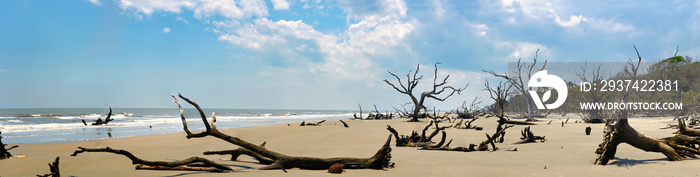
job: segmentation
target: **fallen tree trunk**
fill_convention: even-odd
[[[268,165],[274,163],[275,160],[268,158],[249,150],[244,148],[240,148],[232,150],[214,151],[207,151],[202,154],[207,155],[222,155],[227,154],[232,155],[231,160],[232,161],[236,161],[239,156],[242,155],[247,155],[252,157],[259,161],[260,164]],[[266,141],[259,146],[264,148]]]
[[[534,121],[516,121],[507,119],[503,117],[499,117],[498,123],[499,122],[501,124],[505,124],[522,125],[536,125],[535,123],[531,123]]]
[[[629,125],[626,111],[622,111],[615,114],[616,119],[611,119],[606,122],[606,126],[604,128],[604,140],[596,151],[599,155],[594,164],[602,165],[606,165],[615,155],[617,147],[620,143],[626,143],[631,145],[636,148],[649,152],[659,152],[663,154],[671,161],[680,161],[685,157],[695,157],[695,155],[700,155],[700,152],[695,147],[700,144],[696,137],[692,137],[684,135],[680,135],[660,139],[652,138],[638,132]]]
[[[469,147],[461,147],[463,146],[453,148],[449,146],[451,144],[452,140],[450,140],[447,144],[441,147],[425,147],[418,149],[421,150],[432,150],[451,151],[456,151],[467,152],[476,151],[476,148],[475,150],[476,145],[474,144],[470,144]]]
[[[291,156],[272,151],[260,146],[255,145],[235,137],[224,134],[208,124],[204,113],[198,104],[181,95],[178,96],[195,107],[199,112],[203,122],[205,125],[205,131],[198,133],[193,133],[188,130],[186,121],[184,115],[184,110],[178,100],[174,95],[171,95],[180,109],[183,126],[188,138],[197,138],[209,136],[213,136],[225,141],[239,146],[260,155],[275,160],[272,164],[259,168],[260,170],[281,169],[289,169],[293,168],[308,169],[323,170],[327,169],[332,165],[337,163],[342,165],[344,169],[356,169],[361,168],[382,169],[390,166],[389,161],[391,157],[391,148],[389,144],[391,137],[390,135],[387,140],[374,156],[367,158],[323,158],[307,157]]]
[[[208,167],[212,167],[215,168],[216,172],[221,172],[234,171],[230,168],[211,161],[205,158],[197,157],[192,157],[182,160],[169,162],[163,161],[150,161],[141,159],[137,157],[130,152],[125,150],[113,149],[109,147],[101,148],[88,148],[78,147],[79,149],[74,152],[71,156],[76,156],[81,153],[88,152],[107,152],[126,156],[128,158],[132,161],[132,164],[139,164],[151,166],[170,167],[177,167],[184,166],[190,164],[197,163],[201,163]],[[169,168],[175,170],[187,170],[187,168]],[[166,168],[159,168],[162,169],[168,169]]]

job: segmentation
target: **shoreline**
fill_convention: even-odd
[[[594,151],[602,140],[602,124],[573,123],[576,119],[572,119],[562,128],[561,123],[567,118],[559,116],[551,116],[530,127],[536,135],[546,136],[547,142],[515,145],[510,144],[519,140],[521,130],[527,126],[518,125],[507,130],[505,143],[497,143],[499,151],[469,152],[428,151],[410,147],[395,147],[392,139],[392,162],[396,163],[396,167],[382,170],[347,170],[342,174],[353,176],[461,176],[468,174],[479,176],[569,176],[616,175],[633,176],[685,176],[698,174],[694,169],[700,164],[700,160],[689,158],[679,162],[668,161],[662,154],[645,152],[627,145],[620,145],[616,159],[606,166],[592,165],[597,156]],[[21,144],[19,148],[11,150],[12,155],[27,155],[20,158],[0,160],[0,176],[31,176],[48,173],[47,163],[52,162],[56,156],[61,156],[60,166],[62,175],[87,176],[227,176],[238,174],[180,171],[133,170],[135,166],[124,156],[108,153],[84,153],[74,157],[68,156],[79,147],[108,147],[130,151],[136,156],[146,160],[160,160],[164,161],[179,160],[194,156],[203,157],[228,166],[248,176],[277,176],[285,173],[280,170],[261,171],[252,169],[264,166],[248,156],[242,156],[236,161],[230,161],[230,155],[202,155],[203,151],[235,149],[239,147],[212,137],[186,139],[185,134],[181,131],[173,133],[72,142]],[[333,157],[359,157],[364,158],[373,155],[390,134],[386,129],[386,125],[391,125],[401,134],[408,134],[413,130],[421,131],[428,122],[412,123],[402,119],[391,120],[346,120],[350,127],[346,129],[338,120],[328,121],[321,126],[301,126],[283,123],[275,125],[220,129],[220,131],[255,144],[267,142],[267,149],[290,155],[326,158]],[[447,129],[447,140],[453,139],[452,147],[463,146],[484,141],[484,133],[493,133],[496,123],[494,118],[481,118],[473,124],[484,127],[483,131],[468,130],[451,128]],[[647,118],[630,120],[633,127],[649,136],[657,138],[671,136],[674,130],[661,128],[673,118]],[[288,169],[289,173],[284,175],[303,176],[327,176],[326,170],[310,170]],[[587,125],[593,128],[591,135],[585,136],[584,129]],[[191,125],[198,125],[202,122],[190,122]],[[517,148],[517,151],[505,151],[510,148]],[[554,122],[548,126],[549,119]]]
[[[108,124],[95,126],[83,125],[82,121],[91,122],[99,117],[103,118],[107,115],[98,111],[85,109],[66,109],[49,114],[53,110],[33,109],[31,111],[21,112],[0,113],[0,130],[6,143],[19,144],[79,141],[117,137],[126,137],[167,133],[182,131],[179,112],[149,109],[127,110],[117,110],[127,112],[113,114],[114,120]],[[353,115],[348,112],[343,112],[315,110],[296,112],[288,110],[270,110],[266,111],[252,110],[224,109],[216,110],[217,114],[217,126],[229,128],[272,125],[280,123],[290,123],[300,121],[336,120],[349,118]],[[190,111],[185,113],[190,121],[199,120],[197,111]]]

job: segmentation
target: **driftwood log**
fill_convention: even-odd
[[[88,148],[78,147],[79,149],[74,152],[71,156],[76,156],[81,153],[88,152],[107,152],[121,155],[125,156],[131,160],[133,164],[140,164],[150,166],[155,166],[154,168],[158,170],[184,170],[203,171],[198,168],[192,169],[188,168],[184,165],[188,165],[197,163],[201,163],[208,167],[212,167],[207,171],[218,172],[225,172],[232,171],[232,169],[226,166],[213,162],[208,159],[200,157],[192,157],[182,160],[168,162],[166,161],[150,161],[141,159],[137,157],[130,152],[125,150],[113,149],[109,147],[101,148]]]
[[[491,150],[494,151],[498,149],[495,145],[495,142],[498,138],[503,136],[506,129],[512,127],[512,126],[506,126],[500,129],[492,136],[491,136],[486,133],[487,140],[481,142],[478,146],[474,144],[470,144],[469,147],[457,147],[453,148],[449,146],[453,140],[451,140],[444,145],[446,135],[443,130],[443,137],[439,143],[426,146],[419,149],[422,150],[431,150],[454,151],[468,152],[475,151],[489,151],[489,145],[491,145]]]
[[[59,161],[59,157],[56,157],[55,161],[52,163],[47,164],[49,165],[50,173],[42,175],[37,175],[37,177],[60,177]]]
[[[112,112],[111,105],[109,108],[109,112],[105,120],[103,120],[100,118],[96,119],[91,125],[95,126],[96,125],[100,125],[107,124],[114,119],[111,118]],[[87,126],[88,125],[86,121],[84,120],[82,120],[82,123]]]
[[[498,149],[497,148],[494,143],[500,136],[501,140],[505,134],[505,130],[511,127],[513,127],[513,125],[510,126],[506,125],[506,126],[501,128],[501,125],[499,125],[498,129],[497,127],[497,132],[495,133],[491,136],[488,135],[488,133],[485,133],[487,138],[486,140],[480,143],[476,150],[480,151],[484,151],[488,150],[488,147],[489,143],[492,147],[493,152],[494,151]]]
[[[302,126],[319,126],[327,120],[323,120],[321,121],[320,121],[316,123],[307,123],[304,121],[299,125]]]
[[[247,155],[252,157],[259,161],[260,164],[269,165],[275,162],[271,159],[244,148],[239,148],[237,149],[232,150],[214,151],[207,151],[202,154],[207,155],[223,155],[227,154],[232,156],[230,161],[236,161],[240,155]],[[260,145],[261,149],[265,147],[266,142],[264,142]]]
[[[343,127],[349,128],[348,124],[342,120],[338,120],[345,126]]]
[[[12,154],[8,152],[10,151],[9,150],[19,147],[18,145],[15,145],[8,148],[6,148],[7,144],[3,144],[2,141],[2,136],[0,136],[0,159],[7,159],[12,158]],[[0,134],[2,133],[1,131]]]
[[[439,127],[437,122],[435,125],[435,129],[430,135],[426,136],[426,131],[433,125],[435,121],[431,121],[422,131],[422,134],[419,134],[413,130],[410,136],[403,135],[399,135],[399,133],[391,126],[387,125],[387,130],[393,134],[396,139],[396,147],[422,147],[433,146],[436,144],[432,140],[433,137],[437,135],[441,131],[443,131],[443,136],[446,136],[443,130],[448,127]]]
[[[171,95],[180,109],[183,128],[187,135],[186,138],[198,138],[212,136],[241,147],[261,156],[266,157],[274,161],[272,164],[258,168],[259,170],[282,169],[289,169],[294,168],[320,170],[326,170],[332,165],[337,163],[342,165],[344,169],[356,169],[360,168],[381,169],[390,166],[389,161],[391,157],[391,148],[389,144],[391,137],[390,135],[387,140],[374,156],[367,158],[321,158],[309,157],[291,156],[273,151],[257,145],[252,144],[248,142],[221,132],[214,126],[207,123],[204,113],[198,104],[181,95],[179,97],[195,107],[199,112],[205,127],[205,131],[197,133],[190,132],[187,126],[184,114],[184,110],[176,97]]]

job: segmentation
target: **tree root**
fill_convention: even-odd
[[[50,173],[42,175],[37,175],[37,177],[60,177],[59,161],[59,157],[56,157],[55,161],[53,163],[49,163]]]
[[[530,129],[530,125],[523,130],[521,132],[522,137],[520,139],[522,140],[515,143],[513,144],[521,144],[535,142],[538,140],[541,142],[547,141],[546,140],[544,136],[535,136]]]
[[[426,132],[429,128],[429,127],[433,125],[434,121],[432,121],[422,130],[422,134],[420,135],[414,131],[412,132],[410,136],[402,135],[399,136],[398,132],[391,126],[387,125],[387,130],[393,134],[396,139],[396,147],[425,147],[434,145],[434,142],[431,141],[433,137],[437,135],[441,131],[449,127],[439,127],[437,122],[435,123],[436,129],[428,136],[426,136]]]
[[[696,129],[689,128],[686,126],[686,122],[685,119],[681,118],[678,118],[678,126],[677,126],[679,130],[678,133],[683,135],[694,136],[700,136],[700,130]]]
[[[615,116],[619,118],[607,121],[604,131],[604,140],[596,151],[599,156],[594,163],[600,165],[605,165],[613,158],[620,143],[627,143],[639,149],[650,152],[658,152],[662,153],[671,161],[682,161],[682,158],[692,157],[694,158],[698,155],[700,155],[696,145],[700,144],[700,140],[696,137],[684,135],[677,135],[673,137],[669,137],[660,139],[652,138],[638,132],[629,125],[626,112],[622,113],[617,113]]]

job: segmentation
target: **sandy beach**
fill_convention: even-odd
[[[527,126],[518,125],[507,130],[504,143],[497,144],[499,151],[467,152],[435,151],[420,150],[412,147],[393,147],[391,162],[396,163],[395,167],[382,170],[361,169],[357,170],[347,170],[341,175],[350,176],[554,176],[699,176],[700,172],[696,170],[700,163],[699,159],[685,159],[679,162],[670,162],[663,154],[645,152],[625,144],[620,145],[615,158],[609,165],[603,166],[592,164],[597,156],[594,151],[602,140],[602,124],[574,123],[579,116],[569,115],[571,119],[563,128],[560,123],[567,118],[554,115],[542,120],[530,128],[536,135],[546,136],[547,142],[513,145],[519,139],[521,130]],[[60,143],[20,144],[20,147],[11,151],[14,155],[26,155],[23,157],[0,161],[0,176],[31,176],[48,173],[48,165],[56,156],[60,156],[60,168],[63,176],[229,176],[233,175],[262,176],[290,175],[295,176],[325,176],[331,175],[324,170],[310,170],[290,169],[287,174],[280,170],[271,170],[263,171],[254,169],[262,166],[249,156],[241,156],[238,161],[229,161],[230,155],[202,155],[203,151],[234,149],[238,147],[213,137],[186,139],[184,131],[179,133]],[[390,133],[386,129],[386,125],[390,125],[398,130],[400,134],[407,134],[414,130],[421,130],[428,122],[415,123],[407,122],[405,118],[392,120],[346,120],[350,127],[345,129],[339,121],[329,121],[320,126],[309,126],[301,127],[296,124],[224,129],[222,132],[256,144],[267,142],[266,148],[288,155],[322,157],[368,157],[374,154],[384,142]],[[74,157],[69,155],[79,147],[106,147],[128,150],[140,158],[148,160],[179,160],[194,156],[204,157],[233,168],[235,173],[219,173],[180,171],[135,170],[129,159],[123,156],[109,153],[84,153]],[[451,147],[466,146],[470,143],[478,144],[485,139],[484,133],[492,134],[495,130],[496,118],[482,118],[473,123],[484,128],[483,132],[470,129],[447,129],[447,139],[454,139]],[[630,124],[639,131],[649,136],[657,138],[671,136],[674,130],[660,128],[671,122],[672,118],[642,118],[630,120]],[[593,128],[592,134],[586,137],[584,130],[587,125]],[[201,126],[200,122],[189,122],[190,126]],[[515,147],[518,151],[505,151]],[[551,125],[546,124],[553,119]]]

